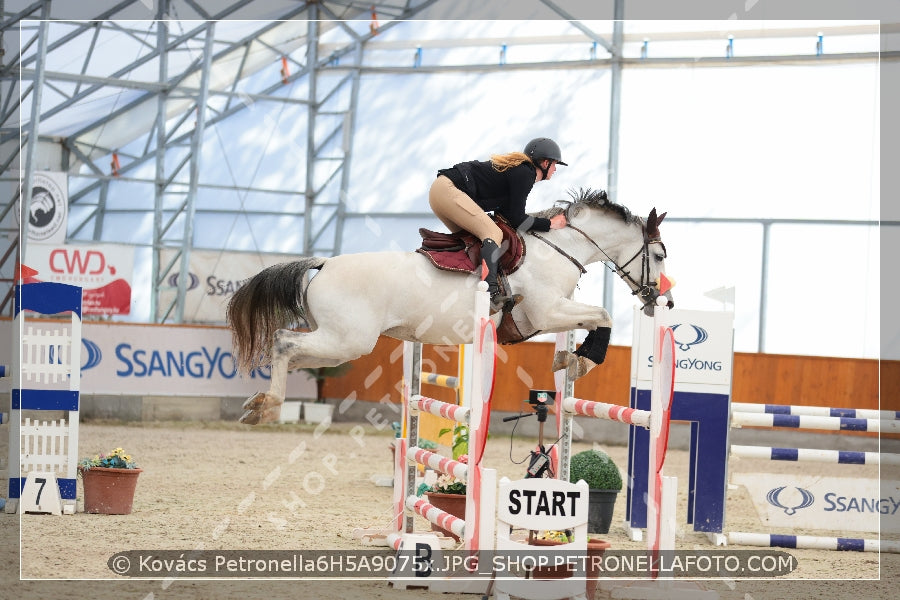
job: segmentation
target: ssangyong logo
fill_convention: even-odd
[[[186,291],[192,290],[198,287],[200,282],[199,277],[193,273],[188,272],[189,279],[187,284]],[[177,272],[170,275],[168,279],[168,284],[173,288],[177,288],[179,279],[180,273]]]
[[[82,340],[82,346],[84,353],[84,358],[82,366],[82,371],[98,366],[102,359],[102,353],[99,347],[95,342],[83,337]]]
[[[674,340],[680,350],[687,351],[693,346],[701,344],[707,340],[709,336],[708,332],[703,328],[697,325],[687,323],[686,327],[681,327],[685,324],[676,324],[671,326],[674,336]],[[687,328],[691,328],[689,333]]]
[[[771,489],[767,494],[766,499],[771,505],[784,510],[785,514],[790,516],[795,514],[799,510],[809,507],[813,504],[815,499],[813,494],[808,490],[798,487],[794,487],[800,493],[800,503],[793,506],[787,506],[780,501],[780,497],[787,486],[781,486]]]
[[[689,324],[675,324],[671,326],[674,337],[674,341],[679,351],[684,352],[709,340],[709,334],[706,329],[698,325],[687,323]],[[675,360],[675,364],[678,369],[693,371],[712,371],[721,372],[724,367],[722,360],[710,360],[696,354],[692,357],[680,356]],[[647,365],[652,367],[653,357],[651,353],[647,360]]]

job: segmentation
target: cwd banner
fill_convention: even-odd
[[[87,322],[82,325],[82,351],[81,392],[86,394],[206,396],[244,397],[269,388],[270,368],[256,369],[247,376],[239,375],[232,348],[230,331],[222,327],[145,325]],[[315,381],[304,372],[289,372],[287,387],[292,398],[314,398],[316,394]],[[0,323],[0,339],[12,340],[12,321],[3,319]],[[0,364],[10,365],[11,353],[8,345],[0,345]],[[62,322],[35,318],[34,327],[52,327]],[[9,391],[9,378],[0,380],[0,391]]]
[[[230,297],[247,280],[266,267],[296,259],[295,255],[280,255],[213,251],[191,250],[185,302],[184,318],[188,321],[202,323],[221,323],[225,321],[225,310]],[[165,311],[176,299],[179,273],[175,271],[160,286],[159,312]],[[169,264],[175,257],[175,250],[161,250],[160,255],[160,264]]]
[[[83,287],[83,315],[126,315],[131,313],[131,286],[134,261],[134,250],[133,246],[113,244],[78,245],[33,243],[27,245],[25,265],[34,271],[25,283],[40,281],[62,283]]]
[[[745,486],[763,525],[774,528],[815,529],[838,531],[900,533],[900,482],[875,479],[820,476],[809,475],[758,473],[735,473],[732,478],[733,482]]]

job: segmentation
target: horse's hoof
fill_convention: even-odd
[[[242,408],[248,411],[258,411],[265,405],[266,401],[266,394],[263,392],[258,392],[253,396],[249,398],[243,403]]]
[[[582,356],[576,356],[577,360],[568,365],[567,375],[573,380],[577,380],[585,375],[596,366],[596,363]]]
[[[257,411],[246,411],[239,419],[239,423],[250,425],[257,425],[260,421],[260,413]]]
[[[280,417],[281,409],[280,403],[279,405],[272,407],[267,408],[263,410],[259,418],[259,424],[270,423],[274,423],[278,421]]]
[[[573,352],[563,351],[557,351],[554,356],[554,359],[552,364],[551,371],[554,372],[568,367],[576,357]]]

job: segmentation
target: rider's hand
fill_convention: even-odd
[[[566,218],[564,214],[560,214],[555,216],[550,219],[550,229],[561,229],[566,227],[567,223]]]

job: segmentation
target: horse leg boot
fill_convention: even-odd
[[[590,331],[582,343],[575,352],[559,351],[555,354],[552,368],[554,372],[563,368],[568,368],[568,374],[573,380],[585,375],[595,366],[604,362],[607,353],[611,331],[610,327],[599,327]]]
[[[486,272],[484,279],[488,285],[488,290],[490,295],[491,313],[496,313],[501,311],[508,312],[512,310],[523,298],[520,294],[508,295],[502,295],[499,288],[498,279],[499,261],[502,256],[502,252],[500,248],[492,238],[487,238],[482,241],[481,255]]]

